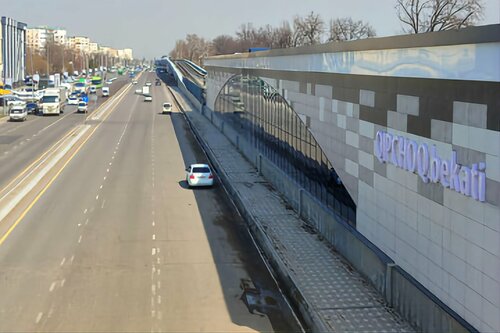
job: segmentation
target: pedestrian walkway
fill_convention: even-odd
[[[264,232],[275,251],[270,255],[278,256],[277,260],[285,267],[287,279],[291,280],[304,302],[304,308],[320,330],[336,332],[411,332],[415,331],[403,319],[386,306],[382,296],[339,255],[331,249],[325,241],[297,215],[275,190],[259,175],[254,166],[245,159],[225,136],[206,118],[199,112],[193,109],[190,103],[175,89],[176,98],[183,105],[185,113],[212,159],[216,159],[219,169],[219,173],[223,172],[241,201],[244,205],[247,212]]]

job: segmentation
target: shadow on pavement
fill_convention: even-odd
[[[209,243],[223,292],[227,309],[233,323],[257,330],[262,329],[257,318],[264,316],[268,318],[274,331],[281,332],[297,332],[301,330],[262,258],[251,237],[246,223],[239,214],[216,176],[216,183],[213,187],[202,190],[195,188],[194,193],[199,211]],[[191,131],[182,113],[172,113],[171,119],[184,161],[185,165],[196,163],[208,163],[206,156]],[[241,307],[236,308],[232,306],[236,302],[242,302],[250,314],[256,316],[256,321],[250,320],[251,316],[241,315]],[[188,189],[186,180],[180,180],[178,185],[183,188]],[[239,269],[245,272],[241,274],[235,274]],[[239,283],[239,287],[234,286]]]

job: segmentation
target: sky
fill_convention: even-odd
[[[241,24],[251,22],[256,27],[267,24],[277,26],[284,20],[292,20],[295,15],[306,15],[312,11],[319,13],[327,23],[331,18],[348,17],[370,23],[375,29],[379,37],[400,34],[402,29],[394,8],[395,0],[214,0],[210,1],[194,0],[87,0],[78,1],[72,0],[0,0],[0,16],[7,16],[25,23],[30,27],[44,25],[61,27],[65,28],[70,36],[77,35],[90,37],[92,41],[116,48],[133,48],[134,57],[150,59],[157,58],[170,52],[178,39],[182,39],[189,33],[195,33],[204,38],[211,39],[221,34],[233,35]],[[500,0],[483,0],[485,7],[484,18],[480,25],[500,23]]]

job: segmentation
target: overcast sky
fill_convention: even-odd
[[[187,33],[195,33],[206,38],[212,38],[221,34],[233,34],[242,23],[251,22],[256,26],[268,24],[275,26],[284,20],[291,20],[296,14],[305,15],[311,11],[320,13],[325,21],[339,17],[351,17],[369,22],[376,30],[378,36],[394,35],[401,33],[401,26],[396,17],[394,8],[395,0],[215,0],[209,1],[193,0],[13,0],[0,0],[0,16],[7,16],[32,26],[42,25],[59,26],[67,29],[69,35],[83,35],[98,43],[117,48],[132,47],[135,57],[144,57],[151,59],[169,53],[177,39],[183,39]],[[484,21],[480,25],[500,23],[500,0],[483,0],[486,8]]]

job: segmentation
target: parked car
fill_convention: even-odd
[[[151,95],[146,95],[148,94],[144,95],[144,101],[147,102],[152,102],[153,99]]]
[[[78,97],[76,95],[72,95],[68,97],[67,104],[70,105],[78,105]]]
[[[205,164],[191,164],[186,170],[186,181],[189,187],[202,186],[213,186],[214,182],[214,177],[209,165]]]
[[[26,104],[26,109],[28,114],[37,114],[39,112],[39,108],[37,103],[33,102],[31,102]]]
[[[11,122],[12,121],[25,121],[27,118],[27,111],[25,107],[26,106],[18,105],[14,105],[10,110],[9,114]]]
[[[27,103],[17,96],[13,95],[2,95],[4,96],[0,96],[0,106],[15,106],[13,105],[23,106],[23,108],[26,104]]]
[[[82,101],[81,101],[78,103],[77,112],[81,112],[85,113],[87,112],[88,106],[86,102]]]
[[[162,104],[164,105],[163,106],[162,113],[167,114],[165,113],[170,114],[172,111],[172,105],[171,103],[166,102]]]

